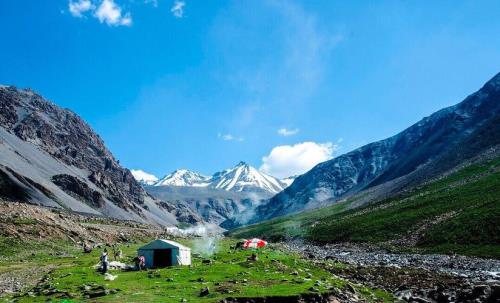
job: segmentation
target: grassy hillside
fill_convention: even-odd
[[[500,258],[500,158],[470,166],[442,179],[401,195],[362,208],[345,210],[350,201],[345,201],[330,207],[296,215],[280,218],[255,225],[239,228],[231,231],[231,235],[238,237],[263,236],[268,238],[301,237],[319,242],[359,242],[380,243],[388,246],[415,247],[427,252],[454,253]]]
[[[84,301],[97,302],[216,302],[228,297],[248,297],[289,296],[322,292],[329,292],[333,289],[343,289],[347,282],[296,255],[286,253],[277,248],[265,248],[257,252],[259,258],[256,262],[246,260],[255,251],[247,250],[233,250],[229,247],[235,243],[230,240],[220,240],[217,254],[207,257],[193,257],[193,266],[180,266],[146,271],[129,271],[111,270],[111,274],[118,276],[112,281],[105,281],[103,275],[96,271],[95,266],[98,262],[100,251],[95,249],[91,254],[85,254],[72,248],[67,253],[49,258],[42,256],[32,258],[26,262],[17,262],[11,259],[9,263],[0,263],[0,273],[23,268],[40,266],[51,267],[50,271],[37,287],[25,289],[24,293],[7,297],[7,301],[14,299],[18,302],[80,302]],[[365,297],[370,302],[394,302],[393,296],[383,291],[371,289],[357,285],[353,285],[361,297]],[[136,255],[136,249],[144,244],[122,245],[124,254],[123,262],[132,264],[132,257]],[[199,240],[180,240],[186,245],[194,247]],[[200,297],[200,290],[209,287],[210,294]],[[203,264],[202,260],[210,260],[211,264]]]

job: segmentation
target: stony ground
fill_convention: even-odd
[[[389,291],[402,300],[410,302],[500,302],[500,261],[496,260],[444,255],[396,254],[371,246],[363,246],[348,244],[319,246],[298,241],[294,242],[281,243],[287,251],[300,253],[305,257],[320,263],[330,260],[348,265],[344,267],[331,267],[330,271],[342,277],[374,287],[379,287]]]
[[[1,268],[6,272],[0,273],[0,294],[12,294],[20,292],[27,286],[36,284],[43,276],[55,268],[53,265],[39,266],[23,266],[15,265],[13,266],[8,266]]]

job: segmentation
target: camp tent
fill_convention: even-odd
[[[157,239],[143,246],[138,249],[138,256],[145,256],[145,268],[172,266],[177,265],[191,265],[191,249],[178,243],[174,241],[167,240],[161,239]]]
[[[267,242],[263,240],[256,238],[252,238],[254,239],[246,240],[244,241],[242,246],[243,246],[244,249],[253,248],[259,248],[263,247],[267,245]]]

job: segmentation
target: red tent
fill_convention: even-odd
[[[263,240],[256,238],[252,238],[254,239],[247,240],[243,243],[243,247],[244,249],[253,248],[259,248],[263,247],[267,245],[267,242]]]

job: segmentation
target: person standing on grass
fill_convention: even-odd
[[[139,270],[141,270],[145,268],[145,257],[143,256],[139,256]]]
[[[101,264],[102,273],[105,274],[107,272],[109,263],[108,258],[108,256],[107,249],[104,249],[103,253],[102,253],[100,258]]]

